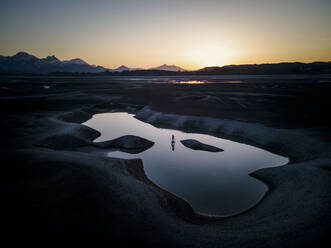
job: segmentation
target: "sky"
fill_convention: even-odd
[[[331,61],[331,0],[199,0],[169,0],[165,1],[151,0],[122,0],[118,1],[106,0],[51,0],[0,0],[0,54],[8,56],[23,50],[40,58],[55,54],[61,60],[80,58],[91,64],[101,65],[111,69],[123,65],[135,68],[148,68],[166,64],[174,64],[189,69],[196,69],[208,66],[220,66],[228,64],[237,64],[258,63]]]

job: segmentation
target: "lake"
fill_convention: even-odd
[[[95,115],[83,124],[99,131],[102,135],[93,142],[99,142],[114,139],[126,135],[134,135],[142,137],[155,143],[151,148],[138,154],[132,154],[108,149],[106,156],[127,159],[142,158],[145,172],[148,178],[162,188],[186,200],[196,212],[210,215],[225,216],[235,215],[252,207],[260,201],[268,189],[267,185],[248,175],[252,172],[262,168],[281,166],[289,163],[287,158],[256,147],[209,135],[194,133],[187,133],[177,130],[158,128],[137,119],[132,114],[124,113],[104,113]],[[183,145],[179,140],[194,139],[206,144],[222,148],[224,152],[210,152],[191,149]],[[171,145],[171,136],[175,136],[175,146]]]

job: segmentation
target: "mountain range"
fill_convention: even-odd
[[[302,63],[298,62],[284,63],[254,64],[240,65],[232,65],[208,67],[193,71],[188,71],[175,65],[170,65],[164,64],[160,66],[147,69],[137,68],[130,68],[123,65],[117,68],[113,69],[106,68],[101,66],[91,65],[79,58],[61,61],[56,56],[48,56],[45,58],[38,58],[25,52],[20,52],[12,56],[0,56],[0,74],[20,74],[24,73],[37,74],[44,74],[53,73],[57,74],[84,73],[90,73],[108,75],[124,75],[131,76],[135,75],[148,76],[188,75],[214,75],[253,74],[259,75],[264,74],[331,74],[331,62],[324,62]]]
[[[62,61],[54,56],[49,56],[45,58],[40,59],[36,57],[25,52],[20,52],[12,56],[0,56],[0,73],[38,73],[61,72],[85,72],[94,73],[107,71],[105,67],[100,66],[90,65],[84,61],[78,58],[75,59]]]
[[[81,59],[77,58],[74,59],[61,61],[57,57],[53,56],[48,56],[45,58],[38,58],[32,55],[25,52],[19,52],[12,56],[0,56],[0,73],[37,73],[41,74],[55,72],[62,72],[85,73],[117,72],[131,71],[142,70],[146,70],[141,68],[130,68],[123,65],[115,69],[111,69],[107,68],[101,66],[91,65]],[[152,68],[148,70],[178,71],[187,71],[175,65],[167,65],[165,64],[158,67]]]

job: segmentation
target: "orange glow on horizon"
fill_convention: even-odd
[[[99,65],[112,69],[124,65],[128,67],[148,69],[165,64],[176,65],[189,70],[194,70],[209,66],[221,66],[233,64],[258,64],[265,63],[331,61],[331,37],[330,26],[331,18],[328,1],[248,1],[244,0],[232,1],[220,0],[190,1],[189,5],[184,1],[88,1],[78,5],[71,1],[40,1],[44,4],[22,4],[19,0],[4,1],[0,12],[2,20],[0,27],[1,36],[0,55],[11,56],[20,51],[24,51],[41,58],[53,54],[61,60],[80,58],[90,64]]]

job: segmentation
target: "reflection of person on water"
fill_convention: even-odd
[[[175,139],[174,135],[172,135],[172,139],[171,143],[172,151],[174,151],[175,147]]]

